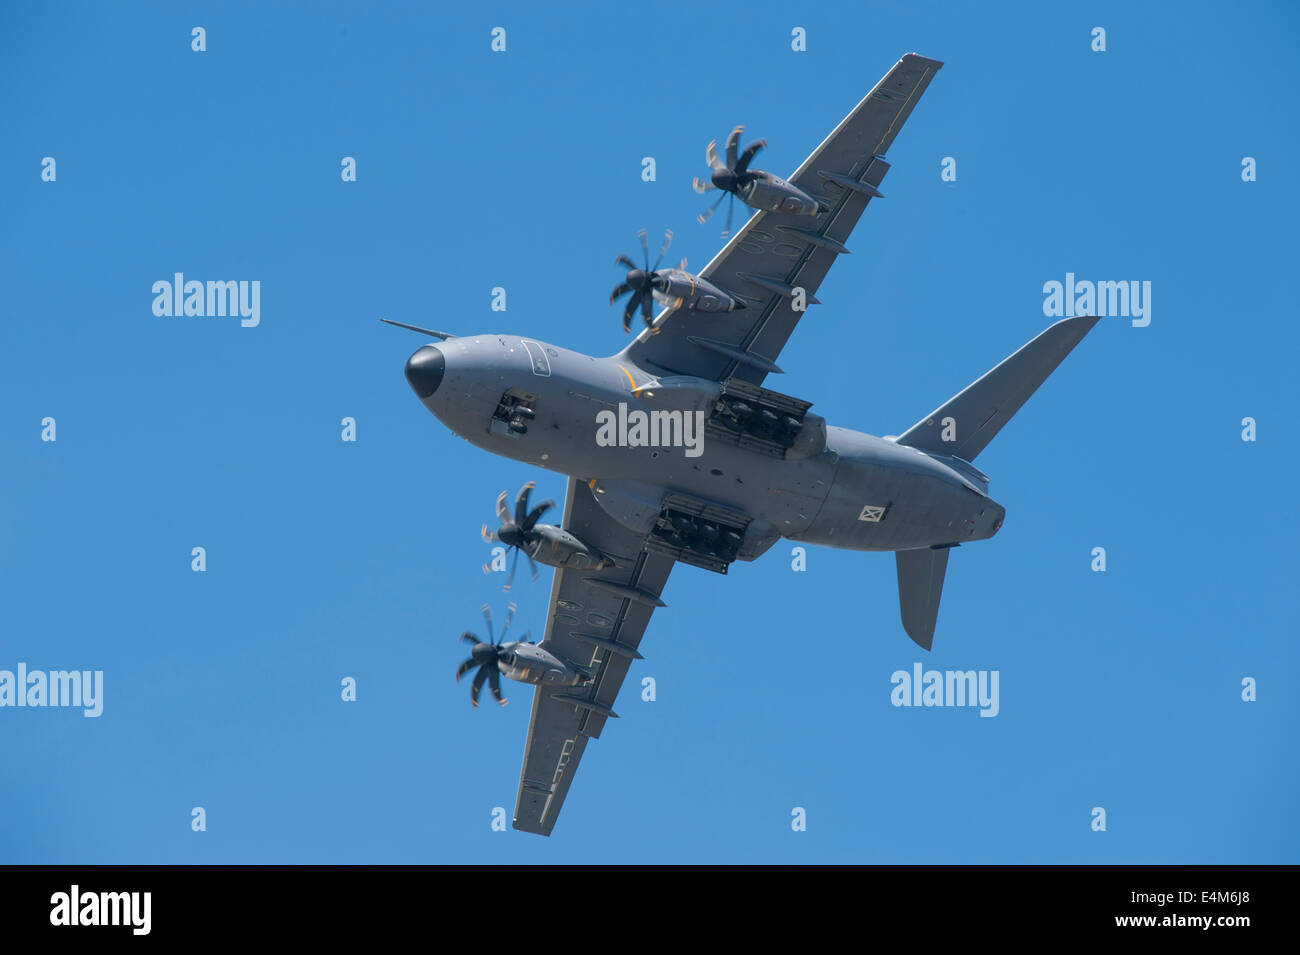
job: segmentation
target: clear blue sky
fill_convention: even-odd
[[[1297,14],[1292,4],[972,4],[746,3],[727,16],[690,4],[489,5],[125,4],[6,7],[0,17],[0,75],[6,107],[0,178],[4,318],[0,341],[0,669],[103,669],[105,713],[0,708],[0,862],[648,861],[1297,862],[1296,411]],[[761,165],[787,175],[906,51],[946,61],[888,156],[894,168],[780,362],[788,373],[774,383],[842,426],[895,434],[1045,327],[1042,283],[1077,277],[1152,281],[1152,324],[1105,319],[978,461],[1009,516],[1000,535],[952,554],[933,654],[925,655],[901,631],[891,556],[811,549],[806,573],[792,573],[788,542],[723,578],[690,567],[675,570],[612,723],[588,751],[552,839],[489,829],[493,806],[512,809],[532,690],[512,685],[513,706],[475,710],[452,676],[483,601],[505,604],[478,533],[499,491],[535,479],[544,495],[562,497],[564,479],[491,456],[450,435],[410,394],[401,365],[423,339],[379,324],[379,316],[461,332],[510,331],[603,356],[627,341],[606,298],[638,228],[676,230],[675,252],[701,267],[720,247],[717,227],[696,225],[705,144],[738,123],[770,142]],[[261,324],[155,317],[151,284],[180,270],[191,278],[260,280]],[[1001,714],[890,706],[891,672],[926,666],[1000,671]],[[522,625],[543,631],[550,573],[515,588]],[[647,674],[658,681],[656,703],[631,692]],[[508,288],[508,312],[489,311],[492,287]],[[357,158],[358,182],[340,181],[341,157]],[[207,548],[208,572],[190,571],[191,547]],[[507,53],[488,50],[494,26],[507,28]],[[640,181],[644,155],[657,157],[658,182]],[[355,445],[339,440],[344,415],[359,423]],[[191,27],[207,29],[207,52],[190,51]],[[339,700],[344,676],[358,680],[358,702]],[[790,51],[792,27],[807,28],[807,52]],[[1258,702],[1240,701],[1242,678],[1258,680]],[[1240,440],[1244,416],[1258,419],[1258,442]],[[190,831],[192,807],[206,808],[208,831]],[[1106,808],[1108,831],[1090,831],[1092,807]],[[791,832],[793,806],[807,809],[808,831]],[[1107,29],[1107,52],[1090,50],[1092,27]],[[1257,158],[1258,182],[1241,181],[1244,156]],[[1107,548],[1108,571],[1089,570],[1095,546]],[[940,181],[944,156],[957,159],[957,182]],[[57,442],[40,441],[44,417],[57,419]],[[44,156],[56,158],[57,181],[40,181]]]

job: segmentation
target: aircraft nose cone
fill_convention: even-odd
[[[436,391],[444,377],[445,369],[445,359],[443,353],[434,345],[425,345],[415,352],[408,360],[405,366],[405,375],[408,382],[419,398],[426,399]]]

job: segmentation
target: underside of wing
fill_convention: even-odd
[[[775,362],[805,309],[817,303],[816,293],[835,259],[849,251],[846,242],[869,201],[881,195],[879,187],[890,165],[882,158],[942,63],[916,54],[906,54],[793,174],[788,181],[830,210],[814,216],[762,211],[753,217],[699,275],[745,304],[743,310],[703,314],[681,307],[667,310],[656,319],[654,332],[647,328],[618,356],[656,375],[684,374],[719,380],[733,377],[758,385],[776,368]]]
[[[674,562],[671,558],[642,550],[645,538],[618,524],[599,507],[586,484],[570,478],[562,526],[616,560],[616,565],[599,570],[557,570],[552,587],[547,626],[542,646],[559,657],[590,671],[594,680],[581,687],[539,686],[535,693],[518,792],[514,828],[549,836],[589,739],[599,736],[607,720],[615,716],[614,705],[631,663],[640,657],[638,647]]]

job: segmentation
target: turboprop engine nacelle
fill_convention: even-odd
[[[702,312],[728,312],[747,307],[739,299],[725,292],[709,281],[678,268],[659,272],[662,285],[656,285],[655,298],[669,307],[681,307]]]
[[[816,215],[825,210],[825,206],[803,191],[782,179],[769,173],[742,188],[741,195],[746,204],[758,209],[794,215]]]
[[[539,645],[523,642],[516,642],[502,645],[498,658],[497,666],[501,674],[514,681],[523,683],[577,686],[590,682],[592,675],[588,670],[562,660]]]
[[[599,569],[615,563],[597,549],[587,544],[571,533],[556,525],[540,524],[532,528],[537,538],[528,552],[537,562],[560,568],[585,569]]]

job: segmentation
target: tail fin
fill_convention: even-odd
[[[934,549],[924,548],[896,552],[896,559],[901,612],[904,629],[916,644],[927,650],[931,648],[950,548]]]
[[[1098,316],[1069,318],[1055,323],[899,437],[897,443],[972,461],[976,457],[1098,321]],[[952,419],[956,439],[944,441],[945,419]],[[900,554],[900,582],[903,567]],[[940,586],[942,582],[942,565],[939,572]]]

